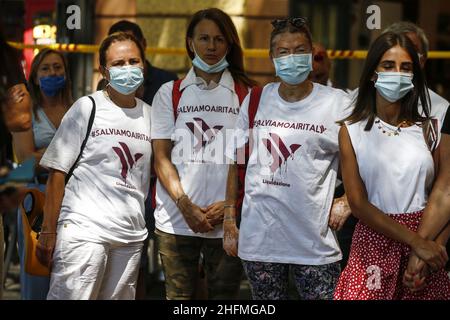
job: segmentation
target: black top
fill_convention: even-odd
[[[450,105],[447,110],[445,118],[442,126],[441,133],[448,134],[450,135]]]
[[[20,58],[19,51],[9,46],[5,46],[5,47],[1,49],[0,57],[3,62],[0,66],[0,100],[4,100],[7,90],[17,84],[26,83],[26,80],[24,76],[22,67],[20,62]]]
[[[148,104],[151,105],[154,97],[156,93],[163,84],[170,81],[179,79],[176,74],[153,66],[146,60],[146,71],[147,73],[144,82],[144,95],[142,100]]]

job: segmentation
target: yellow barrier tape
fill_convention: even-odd
[[[9,42],[10,45],[18,49],[39,49],[50,48],[59,51],[79,53],[97,53],[100,45],[74,44],[54,44],[46,45],[26,44],[15,42]],[[362,50],[327,50],[330,59],[365,59],[368,51]],[[146,54],[178,55],[186,55],[186,51],[185,48],[162,48],[150,47],[146,49]],[[269,53],[268,49],[244,49],[244,56],[247,58],[269,58]],[[450,59],[450,51],[430,51],[428,54],[428,58],[433,59]]]

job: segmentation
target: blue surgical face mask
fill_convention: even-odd
[[[380,95],[388,101],[391,102],[395,102],[401,99],[409,92],[414,88],[412,81],[413,75],[409,73],[393,72],[379,72],[377,80],[374,85]]]
[[[64,76],[47,76],[39,78],[39,83],[40,87],[46,96],[51,97],[52,97],[56,96],[65,85],[66,81]]]
[[[143,70],[141,67],[133,66],[122,66],[120,67],[110,67],[109,69],[110,77],[109,84],[113,89],[122,94],[127,95],[131,94],[136,91],[143,82],[144,81]]]
[[[226,53],[225,55],[220,61],[213,65],[209,65],[209,64],[202,60],[196,52],[194,46],[192,46],[194,51],[195,57],[192,61],[192,64],[199,69],[205,72],[210,74],[214,73],[218,73],[222,71],[229,66],[229,64],[226,59]]]
[[[292,85],[296,85],[301,83],[306,80],[309,74],[312,70],[312,53],[306,54],[292,54],[276,58],[273,59],[277,77],[278,76],[285,82]]]

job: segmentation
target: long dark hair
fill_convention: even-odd
[[[72,105],[73,101],[72,94],[72,86],[68,63],[66,57],[60,52],[50,49],[46,48],[42,50],[35,56],[31,65],[31,69],[29,78],[28,82],[29,86],[28,85],[29,92],[33,102],[33,111],[36,119],[39,119],[37,112],[38,108],[41,108],[42,98],[39,83],[37,78],[37,74],[39,67],[46,56],[50,54],[56,54],[62,59],[64,67],[65,73],[65,85],[59,94],[61,95],[64,105],[68,108]]]
[[[221,31],[225,38],[229,47],[229,50],[226,58],[229,64],[228,68],[232,75],[233,79],[237,82],[250,87],[255,86],[256,82],[248,77],[245,73],[244,69],[243,52],[238,34],[236,28],[231,19],[226,13],[219,9],[215,8],[208,8],[197,12],[193,15],[187,29],[185,43],[188,54],[192,61],[195,57],[195,53],[190,49],[189,45],[188,38],[193,38],[195,26],[204,19],[214,21]]]
[[[424,122],[429,116],[429,108],[430,102],[425,77],[419,63],[418,56],[410,39],[406,35],[389,32],[381,35],[375,40],[369,49],[359,84],[359,89],[354,108],[350,116],[339,122],[342,123],[347,121],[351,124],[368,119],[365,130],[370,130],[373,124],[376,114],[376,89],[374,85],[373,77],[380,61],[385,52],[398,44],[407,51],[413,62],[413,81],[414,88],[401,99],[400,119],[404,119],[411,122]],[[425,117],[420,114],[418,108],[418,102],[420,100]]]

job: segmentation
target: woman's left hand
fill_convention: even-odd
[[[413,253],[411,253],[406,270],[403,277],[403,284],[409,288],[412,292],[416,292],[422,290],[426,285],[426,278],[429,274],[428,267],[424,261],[419,258]]]
[[[206,213],[206,217],[209,223],[213,226],[220,224],[223,222],[225,201],[221,201],[212,204],[206,208],[205,207]]]
[[[351,210],[348,203],[346,196],[344,195],[343,197],[334,199],[330,214],[329,223],[329,225],[332,230],[339,231],[343,226],[345,222],[351,214]]]

